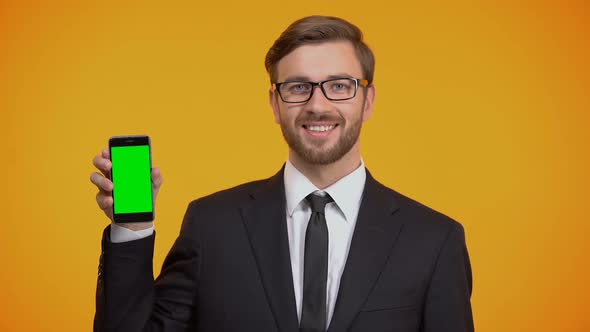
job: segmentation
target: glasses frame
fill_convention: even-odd
[[[272,85],[272,89],[278,92],[281,99],[284,103],[296,104],[309,102],[308,101],[312,98],[315,91],[315,87],[319,86],[325,98],[331,101],[341,101],[353,99],[356,96],[359,86],[364,87],[370,86],[368,80],[348,77],[342,77],[338,78],[333,78],[326,80],[317,82],[293,80],[281,82],[273,83]],[[351,80],[355,82],[355,88],[354,93],[351,97],[347,98],[332,98],[328,97],[326,92],[324,88],[324,84],[333,81],[341,80],[346,79]],[[298,101],[286,101],[283,97],[280,90],[280,86],[286,83],[302,83],[311,84],[311,91],[308,98],[306,100]]]

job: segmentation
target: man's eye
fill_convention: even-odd
[[[303,84],[294,84],[290,86],[289,91],[296,93],[308,92],[309,91],[309,87],[308,84]]]
[[[341,93],[348,92],[353,88],[351,83],[346,81],[341,80],[339,81],[335,81],[330,83],[328,87],[330,91],[335,92]]]

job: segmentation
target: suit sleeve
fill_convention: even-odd
[[[109,226],[104,230],[103,237],[96,296],[96,310],[94,324],[94,332],[135,331],[168,331],[175,332],[188,331],[196,322],[195,311],[199,269],[199,246],[195,232],[192,226],[195,222],[194,210],[190,205],[185,216],[180,234],[166,258],[159,277],[154,281],[153,272],[153,257],[155,233],[146,238],[122,243],[111,243]]]
[[[426,297],[422,326],[424,332],[474,332],[474,327],[470,300],[472,289],[472,274],[470,262],[465,240],[463,227],[457,223],[449,232],[439,254]]]

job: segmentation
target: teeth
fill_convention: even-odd
[[[331,130],[336,126],[334,125],[327,126],[321,125],[323,126],[307,126],[307,129],[316,132],[322,132]]]

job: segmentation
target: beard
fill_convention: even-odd
[[[361,115],[350,123],[350,127],[346,128],[344,118],[340,116],[336,117],[331,115],[313,113],[307,116],[303,116],[295,120],[295,126],[290,126],[281,122],[281,130],[288,145],[295,153],[307,163],[315,165],[327,165],[336,162],[349,152],[358,140],[362,125],[362,111]],[[306,143],[298,130],[302,124],[309,121],[325,121],[337,123],[341,133],[336,143],[331,147],[323,147],[327,143],[320,140],[316,140]]]

